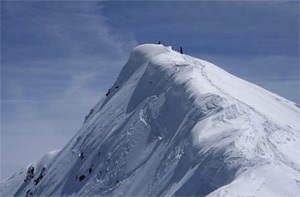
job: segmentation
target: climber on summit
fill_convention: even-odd
[[[180,45],[180,53],[183,54],[183,49]]]

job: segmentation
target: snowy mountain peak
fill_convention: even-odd
[[[300,112],[299,106],[271,92],[236,77],[208,62],[182,54],[162,45],[146,44],[135,47],[115,83],[88,115],[82,128],[61,151],[42,161],[32,164],[9,179],[1,182],[1,192],[5,195],[72,195],[85,196],[89,195],[110,196],[124,195],[155,196],[163,195],[229,196],[295,196],[300,193],[300,153],[298,148],[300,144],[300,130],[299,126]],[[38,172],[31,172],[34,167]],[[28,174],[29,179],[24,182]]]

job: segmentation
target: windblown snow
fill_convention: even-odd
[[[83,126],[64,148],[57,152],[48,154],[40,160],[15,173],[11,178],[2,181],[0,189],[2,196],[67,196],[71,195],[82,196],[200,196],[300,196],[300,109],[298,105],[264,89],[234,76],[209,62],[181,54],[164,45],[146,44],[138,46],[132,50],[130,57],[112,88],[89,113]]]

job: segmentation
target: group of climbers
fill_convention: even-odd
[[[183,49],[180,45],[180,53],[183,54]],[[158,44],[161,44],[161,41],[159,41]]]

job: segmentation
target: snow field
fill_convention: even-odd
[[[300,193],[300,161],[299,157],[300,133],[299,123],[300,111],[296,104],[234,76],[208,62],[175,52],[172,48],[153,44],[139,45],[132,50],[130,57],[115,83],[108,92],[91,111],[82,127],[66,146],[49,160],[42,162],[38,166],[47,166],[47,173],[38,185],[22,182],[27,169],[18,175],[1,183],[1,192],[8,195],[19,194],[24,196],[29,189],[35,195],[48,195],[64,196],[68,195],[85,196],[187,196],[295,196]]]

